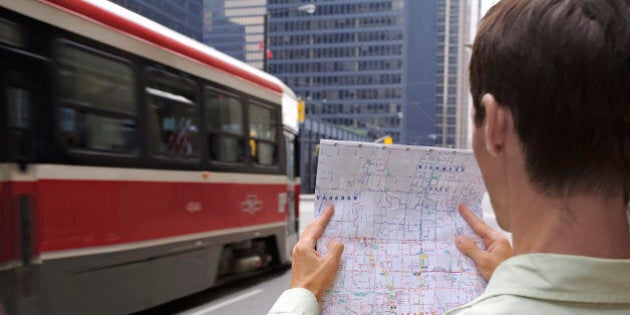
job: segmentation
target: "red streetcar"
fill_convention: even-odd
[[[100,0],[0,0],[0,314],[101,314],[126,313],[145,309],[264,269],[290,262],[290,252],[297,239],[297,179],[294,172],[297,131],[297,101],[293,92],[278,79],[109,2]]]

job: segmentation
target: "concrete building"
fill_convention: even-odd
[[[471,103],[468,80],[468,67],[471,53],[470,46],[473,40],[471,29],[472,23],[477,21],[473,16],[473,9],[479,10],[479,1],[463,0],[438,0],[437,41],[437,60],[436,93],[436,123],[435,130],[437,146],[460,148],[470,148],[471,146],[468,135],[469,131],[470,116],[469,109]]]

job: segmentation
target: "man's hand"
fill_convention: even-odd
[[[465,205],[459,205],[459,212],[464,219],[483,240],[486,246],[486,250],[479,248],[476,243],[462,235],[456,237],[456,245],[458,249],[466,255],[472,258],[484,279],[488,281],[492,275],[495,269],[499,264],[513,255],[513,250],[508,240],[505,236],[491,228],[481,220]]]
[[[315,250],[316,241],[322,234],[325,227],[333,214],[333,206],[329,205],[319,217],[309,223],[302,234],[299,241],[293,249],[293,255],[291,288],[304,288],[312,292],[319,302],[322,293],[330,287],[337,273],[340,259],[344,246],[340,242],[334,241],[330,241],[328,245],[328,250],[325,256],[319,255]]]

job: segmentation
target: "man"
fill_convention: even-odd
[[[449,312],[461,314],[630,314],[630,232],[626,211],[630,186],[630,8],[628,0],[503,0],[493,7],[483,19],[474,43],[470,69],[471,92],[474,104],[473,148],[499,224],[503,229],[513,232],[513,256],[507,240],[486,226],[465,207],[460,207],[460,214],[486,242],[486,249],[481,249],[461,235],[456,241],[457,247],[474,260],[489,283],[485,292],[477,300]],[[328,210],[304,231],[304,237],[295,248],[291,290],[285,291],[270,313],[297,314],[314,314],[318,312],[316,300],[332,282],[343,246],[334,242],[328,254],[321,258],[313,249],[333,209]],[[288,302],[287,298],[308,296]]]

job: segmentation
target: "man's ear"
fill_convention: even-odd
[[[493,95],[488,93],[482,97],[482,106],[484,106],[485,112],[485,125],[484,127],[486,148],[491,155],[496,156],[500,154],[503,151],[505,142],[507,138],[512,118],[510,110],[505,106],[501,106],[496,100]]]

